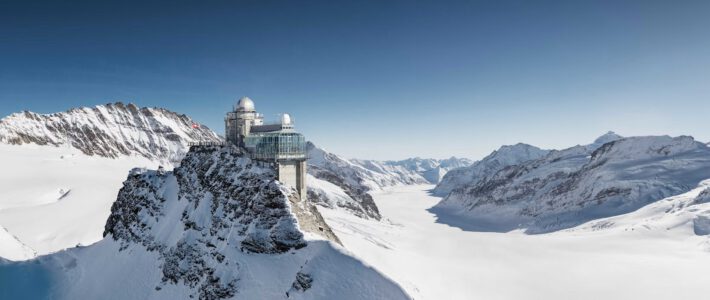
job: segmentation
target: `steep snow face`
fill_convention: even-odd
[[[631,212],[645,205],[666,197],[686,192],[710,175],[710,147],[685,136],[673,138],[665,136],[627,138],[607,143],[588,156],[586,147],[578,146],[560,151],[554,151],[542,158],[507,167],[472,185],[454,189],[433,211],[458,214],[470,217],[473,229],[503,231],[524,228],[529,233],[547,232],[575,226],[590,220]]]
[[[630,213],[598,220],[591,221],[567,231],[574,232],[594,231],[617,232],[640,231],[675,234],[679,236],[689,235],[705,236],[704,246],[706,250],[710,251],[710,200],[710,179],[703,181],[695,188],[685,193],[668,197],[655,202]]]
[[[9,233],[6,229],[0,226],[0,257],[10,260],[23,260],[30,259],[36,256],[36,251],[25,245],[18,239],[14,236]]]
[[[434,189],[434,194],[442,196],[448,195],[454,189],[464,186],[473,184],[486,177],[491,175],[505,167],[540,158],[550,152],[527,144],[519,143],[515,145],[503,146],[486,157],[481,160],[474,163],[470,166],[453,170],[446,174]]]
[[[307,198],[309,202],[325,207],[343,209],[361,218],[370,218],[378,220],[381,218],[379,211],[368,191],[357,186],[353,186],[345,182],[344,179],[327,170],[320,169],[316,167],[310,167],[308,171],[308,193]]]
[[[172,161],[179,161],[186,152],[188,143],[197,141],[218,142],[221,138],[208,128],[197,124],[190,118],[161,108],[140,108],[132,104],[117,103],[102,105],[91,108],[86,107],[72,109],[65,112],[44,115],[31,112],[16,113],[0,120],[0,143],[17,145],[30,144],[59,146],[68,144],[86,154],[114,158],[121,156],[139,155],[153,160]]]
[[[276,181],[274,170],[256,165],[234,147],[194,147],[174,172],[133,169],[120,192],[105,227],[105,238],[96,244],[42,257],[37,261],[48,270],[57,270],[47,290],[54,293],[51,298],[68,299],[283,299],[407,299],[406,294],[395,284],[359,261],[340,252],[337,246],[301,229],[302,220],[294,214],[295,190]],[[33,266],[36,262],[0,267],[15,270]],[[0,289],[13,289],[13,283],[2,281]]]
[[[472,161],[468,159],[452,157],[447,159],[423,159],[418,157],[397,161],[352,160],[350,161],[354,163],[376,172],[383,173],[398,174],[400,178],[403,178],[406,184],[418,184],[423,183],[419,177],[424,178],[425,183],[437,184],[447,172],[453,169],[464,167],[471,165]]]
[[[375,172],[317,147],[313,143],[307,142],[308,158],[308,174],[320,181],[309,181],[308,200],[323,206],[330,207],[337,206],[345,209],[362,217],[380,219],[380,215],[374,202],[368,192],[374,190],[378,190],[386,186],[390,186],[404,183],[402,178],[395,174]],[[418,179],[424,181],[423,177]]]

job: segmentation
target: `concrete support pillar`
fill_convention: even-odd
[[[306,179],[307,165],[306,161],[279,161],[277,164],[278,180],[283,183],[287,185],[292,186],[298,193],[301,200],[305,200],[307,196],[307,186]]]
[[[302,201],[306,200],[307,196],[307,185],[306,181],[307,175],[307,164],[305,160],[303,161],[298,162],[297,173],[297,189],[300,195],[300,197],[301,201]]]

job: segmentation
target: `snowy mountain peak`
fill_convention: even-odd
[[[605,134],[598,137],[593,143],[586,146],[586,148],[590,151],[594,151],[598,149],[600,147],[607,143],[615,141],[624,138],[612,131],[610,131]]]
[[[116,102],[92,107],[73,108],[64,112],[48,114],[40,114],[28,111],[12,114],[0,120],[0,143],[17,145],[30,144],[58,146],[70,146],[80,150],[85,154],[112,158],[135,155],[163,161],[178,161],[186,153],[188,143],[198,141],[218,142],[221,138],[208,128],[198,124],[188,116],[160,108],[141,108],[131,103]]]
[[[637,159],[670,156],[684,152],[708,149],[708,146],[700,142],[695,141],[693,137],[687,136],[672,137],[668,136],[645,136],[641,137],[631,137],[604,144],[603,146],[592,153],[592,160],[613,159]]]
[[[518,161],[523,160],[534,159],[542,156],[548,153],[550,150],[544,150],[534,146],[528,144],[522,143],[518,143],[513,145],[505,145],[496,150],[483,160],[496,160],[502,163],[509,163]]]
[[[594,144],[604,144],[613,141],[623,138],[623,137],[617,134],[613,131],[608,131],[608,132],[600,136],[596,139],[595,138]]]
[[[458,168],[447,173],[438,184],[434,190],[434,194],[445,196],[458,187],[476,182],[508,166],[514,165],[523,162],[540,158],[546,155],[550,152],[528,144],[520,143],[513,145],[505,145],[494,151],[491,154],[467,167]]]

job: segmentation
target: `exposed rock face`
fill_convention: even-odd
[[[385,186],[389,186],[404,183],[396,175],[374,172],[315,146],[309,142],[307,148],[309,158],[308,174],[335,187],[335,191],[314,180],[309,181],[309,188],[308,195],[309,201],[327,207],[342,207],[362,217],[380,219],[381,217],[372,197],[367,193],[373,190],[378,190]],[[345,194],[339,202],[333,193]]]
[[[126,180],[105,226],[104,239],[93,245],[45,256],[39,261],[49,270],[59,270],[61,274],[50,291],[56,291],[50,298],[63,299],[92,298],[115,299],[281,299],[285,296],[296,299],[331,299],[342,296],[348,299],[408,299],[398,286],[353,258],[346,256],[325,240],[304,235],[304,228],[310,228],[317,234],[336,239],[313,206],[300,200],[294,190],[277,182],[275,171],[251,161],[237,147],[200,146],[192,148],[178,168],[171,172],[134,169]],[[368,286],[367,290],[352,290],[353,286]],[[331,276],[341,272],[347,276]]]
[[[710,203],[710,188],[708,188],[704,190],[694,199],[694,203],[697,204],[706,203]]]
[[[179,114],[160,108],[140,108],[132,104],[117,103],[102,105],[91,108],[86,107],[72,109],[65,112],[50,114],[39,114],[27,111],[13,114],[0,120],[0,142],[11,144],[30,144],[59,146],[69,144],[86,154],[114,158],[123,155],[139,155],[152,159],[178,161],[186,154],[188,142],[218,142],[222,139],[207,127],[197,124],[187,116]]]
[[[578,146],[559,151],[552,151],[543,158],[506,167],[472,185],[458,188],[451,192],[436,208],[500,225],[496,230],[509,230],[522,227],[530,233],[546,232],[571,227],[592,219],[611,216],[632,211],[651,202],[688,191],[710,175],[710,147],[685,136],[677,137],[660,136],[656,137],[633,137],[606,143],[589,155],[588,147]]]
[[[302,292],[307,290],[311,288],[313,282],[313,278],[309,275],[301,272],[298,272],[296,276],[296,280],[294,282],[292,286],[292,290]]]
[[[289,193],[288,197],[290,202],[292,212],[299,222],[299,227],[302,231],[321,236],[329,240],[342,245],[342,243],[329,226],[318,211],[313,202],[309,200],[307,201],[303,201],[298,197],[298,193]]]
[[[311,174],[315,180],[309,180],[308,201],[329,208],[341,207],[362,218],[371,218],[380,220],[381,216],[372,196],[368,192],[370,191],[365,187],[357,185],[353,185],[341,177],[330,171],[322,169],[316,166],[310,166],[308,170],[310,176]],[[329,183],[335,187],[335,189],[329,189],[325,188],[323,183],[318,181],[322,181]]]
[[[374,191],[379,190],[385,187],[406,184],[428,183],[424,178],[412,172],[404,172],[400,173],[383,170],[371,170],[376,168],[373,166],[365,167],[359,164],[357,160],[351,161],[329,152],[316,146],[312,142],[307,142],[308,159],[309,168],[314,166],[316,170],[325,170],[341,178],[346,184],[363,190]],[[311,174],[317,177],[318,174]]]
[[[199,298],[212,299],[228,298],[236,294],[236,278],[226,281],[213,278],[217,266],[226,263],[221,249],[227,245],[238,245],[240,250],[255,253],[280,253],[305,247],[306,243],[289,208],[287,189],[275,180],[275,172],[257,167],[249,159],[243,158],[238,148],[195,147],[173,173],[160,174],[154,171],[134,172],[124,184],[112,209],[104,234],[121,243],[121,249],[125,249],[134,244],[141,244],[149,251],[158,251],[162,260],[163,283],[181,283],[199,289]],[[155,236],[161,224],[161,218],[177,222],[177,236],[167,241],[164,236]],[[176,204],[183,212],[166,217],[166,211],[170,207],[176,208]],[[170,220],[177,216],[180,220]]]
[[[438,184],[434,190],[434,193],[441,196],[446,196],[453,190],[464,186],[474,184],[483,178],[494,174],[505,167],[540,158],[546,155],[549,151],[538,148],[527,144],[519,143],[519,144],[508,146],[503,146],[480,161],[478,161],[467,167],[455,169],[447,173]]]

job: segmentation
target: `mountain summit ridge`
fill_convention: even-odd
[[[187,145],[191,142],[218,142],[222,139],[207,127],[199,124],[186,115],[173,112],[163,108],[139,107],[132,103],[115,102],[91,107],[72,108],[64,112],[40,114],[29,111],[14,113],[0,120],[0,143],[17,145],[30,144],[74,147],[85,154],[113,158],[121,156],[139,155],[150,159],[175,162],[180,160],[187,150]]]

